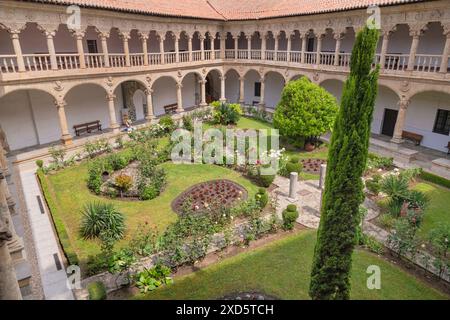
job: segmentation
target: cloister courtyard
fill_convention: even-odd
[[[0,300],[131,300],[150,305],[152,300],[215,300],[240,301],[295,300],[450,300],[450,0],[370,0],[366,1],[252,0],[164,0],[0,0]]]

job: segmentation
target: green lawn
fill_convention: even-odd
[[[424,219],[422,224],[419,230],[419,235],[425,237],[428,235],[429,231],[438,226],[444,224],[450,224],[450,190],[444,187],[439,186],[428,182],[422,182],[417,184],[414,189],[424,192],[430,199],[429,207],[424,211]]]
[[[314,231],[306,231],[272,243],[261,248],[226,259],[205,269],[183,277],[175,278],[175,283],[167,287],[161,288],[145,296],[139,295],[137,299],[212,299],[221,297],[234,292],[258,291],[284,299],[309,299],[308,292],[311,264],[316,236]],[[351,295],[352,299],[448,299],[449,297],[403,271],[398,267],[389,263],[366,251],[356,250],[354,256],[352,279],[352,290]],[[378,265],[381,270],[381,290],[369,290],[366,285],[367,277],[366,270],[369,265]]]
[[[92,240],[83,240],[79,235],[79,227],[82,215],[81,210],[84,204],[91,201],[110,201],[126,216],[127,236],[119,245],[124,245],[139,226],[146,222],[162,230],[177,219],[177,215],[171,210],[171,202],[181,193],[192,185],[202,182],[215,179],[228,179],[239,183],[249,191],[249,196],[253,197],[257,190],[256,186],[236,172],[229,169],[213,165],[179,165],[168,163],[161,165],[166,169],[168,182],[165,191],[158,197],[149,201],[132,201],[114,200],[94,195],[86,186],[87,170],[87,162],[77,166],[71,167],[54,174],[47,176],[51,192],[51,196],[56,204],[57,210],[53,212],[66,228],[70,243],[81,262],[90,255],[100,253],[99,243]]]

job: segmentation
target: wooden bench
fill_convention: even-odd
[[[447,155],[449,155],[450,153],[450,141],[449,141],[446,147],[448,150]]]
[[[413,142],[417,145],[421,145],[420,144],[423,139],[423,136],[412,132],[407,131],[403,131],[402,134],[402,138],[408,140],[409,140]]]
[[[178,106],[175,102],[175,104],[172,104],[164,106],[165,114],[175,114]]]
[[[102,127],[99,120],[95,120],[97,121],[94,121],[86,123],[74,125],[73,128],[75,131],[76,136],[80,136],[81,134],[94,132],[97,131],[102,131]]]

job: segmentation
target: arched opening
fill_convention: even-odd
[[[175,79],[169,76],[164,76],[159,78],[154,82],[152,87],[153,91],[152,98],[153,104],[153,108],[155,116],[160,116],[165,114],[165,106],[172,106],[177,104],[177,92],[176,83]]]
[[[183,109],[187,110],[192,109],[199,105],[201,101],[201,87],[199,82],[201,79],[201,75],[196,72],[190,72],[183,77],[182,84],[182,95]]]
[[[421,145],[444,152],[448,151],[446,147],[450,139],[449,133],[450,129],[450,94],[448,93],[433,91],[426,91],[414,95],[410,100],[410,104],[407,109],[404,126],[404,130],[424,136]]]
[[[259,105],[261,98],[262,93],[261,90],[262,86],[261,85],[261,75],[257,71],[252,69],[247,72],[244,76],[245,80],[244,89],[244,101],[246,105]]]
[[[277,106],[281,98],[281,94],[283,89],[285,85],[285,79],[280,73],[271,71],[265,74],[265,84],[264,101],[266,108],[273,109]]]
[[[323,81],[320,85],[321,86],[335,97],[338,103],[340,105],[344,84],[342,81],[335,79],[328,79]]]
[[[217,101],[220,99],[221,95],[221,81],[220,77],[221,75],[219,71],[217,70],[212,70],[207,74],[206,79],[207,81],[205,85],[206,93],[206,101],[209,105],[212,101]]]
[[[107,42],[108,42],[108,53],[110,54],[114,54],[118,55],[124,53],[123,41],[121,37],[121,33],[119,29],[117,28],[112,28],[110,31],[110,35]]]
[[[188,54],[189,46],[189,38],[188,34],[184,31],[183,30],[180,34],[179,43],[179,56],[180,62],[188,62],[189,60],[189,52]]]
[[[142,121],[144,120],[147,113],[147,101],[146,97],[144,93],[145,89],[144,85],[137,81],[130,80],[131,81],[122,82],[116,90],[121,92],[120,96],[122,96],[122,101],[117,101],[118,106],[121,106],[120,112],[118,116],[120,119],[120,123],[125,123],[125,120],[131,120],[131,122]]]
[[[65,97],[66,105],[65,109],[68,128],[71,135],[75,136],[74,126],[95,121],[99,121],[104,130],[109,128],[111,124],[109,116],[108,102],[106,97],[107,93],[105,89],[98,84],[90,83],[84,83],[71,88]],[[121,124],[120,113],[123,99],[121,89],[116,89],[114,93],[115,95],[115,101],[116,121]]]
[[[15,71],[17,71],[17,64],[16,60],[14,56],[14,51],[9,31],[0,24],[0,72],[5,73]]]
[[[201,35],[198,31],[193,34],[192,43],[192,48],[193,54],[192,52],[193,60],[194,61],[200,61],[201,59],[201,46],[200,41]]]
[[[50,56],[48,51],[46,38],[43,32],[40,28],[36,23],[26,23],[26,27],[21,31],[20,36],[20,42],[26,68],[33,71],[40,70],[50,70],[51,68]]]
[[[240,79],[239,81],[240,76],[238,72],[233,69],[231,69],[226,72],[225,77],[226,77],[225,84],[225,96],[228,102],[231,103],[238,103],[239,101],[239,95]]]
[[[234,42],[233,35],[229,32],[227,32],[226,36],[225,45],[225,49],[227,50],[231,50],[235,49],[234,46]]]
[[[377,98],[375,104],[372,124],[371,129],[373,133],[377,134],[381,134],[389,137],[393,136],[395,125],[397,119],[398,111],[399,107],[398,106],[399,96],[391,89],[387,87],[380,85],[378,89],[378,93]]]
[[[57,141],[61,138],[61,128],[60,130],[58,115],[53,96],[45,91],[33,89],[21,90],[12,92],[0,98],[0,125],[6,134],[11,150],[16,150]]]
[[[139,31],[135,29],[132,29],[130,33],[130,38],[128,41],[129,48],[130,54],[138,54],[143,52],[143,48],[141,39],[140,38]]]

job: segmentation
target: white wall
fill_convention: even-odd
[[[266,76],[265,85],[265,103],[266,107],[274,109],[280,101],[282,91],[284,87],[284,78],[279,74],[273,72],[269,72]]]
[[[398,102],[399,98],[393,91],[385,87],[380,86],[378,90],[378,94],[375,105],[371,130],[373,133],[380,134],[382,128],[385,108],[389,109],[398,110]]]
[[[34,127],[32,115],[26,91],[17,91],[0,98],[0,124],[5,132],[11,149],[13,150],[35,145],[38,143],[36,132]]]
[[[79,124],[99,120],[104,130],[110,127],[108,104],[106,97],[106,91],[99,86],[91,84],[84,84],[76,87],[69,91],[65,99],[67,104],[65,108],[69,131],[73,136],[74,134],[73,126]],[[116,104],[116,115],[119,119],[120,113],[117,104],[122,101],[121,96],[116,96],[115,102]]]
[[[186,75],[182,83],[183,87],[182,88],[182,94],[183,108],[187,108],[192,107],[196,105],[196,94],[199,95],[200,91],[198,81],[198,77],[195,73],[191,73],[187,75]],[[174,88],[169,86],[166,90],[174,90],[172,89]],[[176,95],[176,90],[175,93]]]
[[[341,100],[343,87],[343,83],[340,81],[332,79],[328,80],[326,80],[319,85],[321,86],[330,93],[337,99],[338,104],[340,104]]]
[[[254,96],[255,86],[255,82],[260,82],[260,78],[261,79],[259,75],[256,71],[252,70],[248,72],[247,72],[245,76],[244,75],[245,79],[244,91],[245,95],[244,94],[246,104],[251,105],[252,105],[254,100],[255,101],[259,102],[260,101],[260,97],[256,97]]]
[[[424,92],[426,93],[419,94],[413,97],[407,110],[405,122],[405,130],[419,134],[424,136],[421,145],[442,151],[447,152],[447,148],[446,147],[450,139],[449,135],[434,133],[433,130],[438,109],[450,110],[450,94],[446,94],[438,92]]]
[[[135,107],[136,111],[136,120],[142,120],[145,118],[144,109],[144,104],[146,104],[146,97],[143,91],[139,89],[134,93],[133,99],[133,103]]]
[[[164,106],[177,103],[176,89],[176,85],[175,80],[169,77],[165,77],[157,79],[153,86],[153,92],[152,96],[154,112],[156,116],[165,114]]]
[[[225,96],[228,102],[233,103],[237,103],[239,100],[239,76],[236,71],[230,71],[226,74],[225,87]]]

